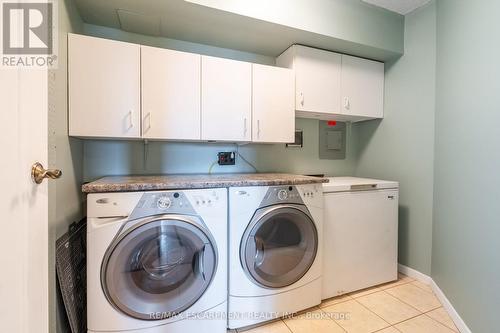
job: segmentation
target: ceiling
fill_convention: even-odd
[[[184,0],[74,0],[84,22],[99,26],[109,27],[143,35],[161,37],[254,53],[266,56],[275,57],[293,44],[301,44],[382,61],[388,60],[400,56],[402,52],[399,48],[386,47],[385,41],[392,38],[380,38],[384,43],[378,41],[376,37],[398,25],[399,20],[391,16],[378,15],[374,22],[379,22],[379,26],[371,35],[376,42],[372,44],[342,38],[319,31],[312,31],[299,26],[292,26],[255,18],[201,5]]]
[[[405,15],[426,4],[431,0],[361,0],[367,3],[380,7],[384,8],[391,11],[396,12],[400,14]]]

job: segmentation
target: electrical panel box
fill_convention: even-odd
[[[328,121],[319,121],[319,159],[330,159],[334,160],[341,159],[345,159],[346,155],[346,123],[342,122]]]
[[[327,150],[336,150],[338,151],[342,149],[343,141],[342,132],[340,131],[328,131],[326,132],[327,136],[326,141],[327,146]]]

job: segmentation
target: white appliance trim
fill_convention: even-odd
[[[429,276],[416,270],[402,264],[398,264],[398,268],[399,272],[426,284],[430,284],[432,289],[438,298],[458,329],[460,333],[473,333],[468,327],[465,322],[460,316],[446,296],[444,292],[440,288],[434,280]]]

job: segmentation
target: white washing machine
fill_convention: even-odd
[[[232,329],[257,324],[318,305],[321,301],[322,237],[323,203],[322,184],[309,184],[300,186],[246,187],[234,187],[229,189],[229,282],[228,327]]]
[[[208,189],[176,191],[111,193],[88,194],[87,272],[87,288],[88,332],[166,333],[226,332],[227,292],[227,189]]]

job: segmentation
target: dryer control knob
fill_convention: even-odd
[[[288,192],[285,190],[280,190],[278,193],[278,198],[281,200],[286,200],[288,197]]]
[[[158,199],[157,204],[158,208],[162,209],[166,209],[170,208],[171,204],[171,202],[170,198],[166,196],[163,196]]]

